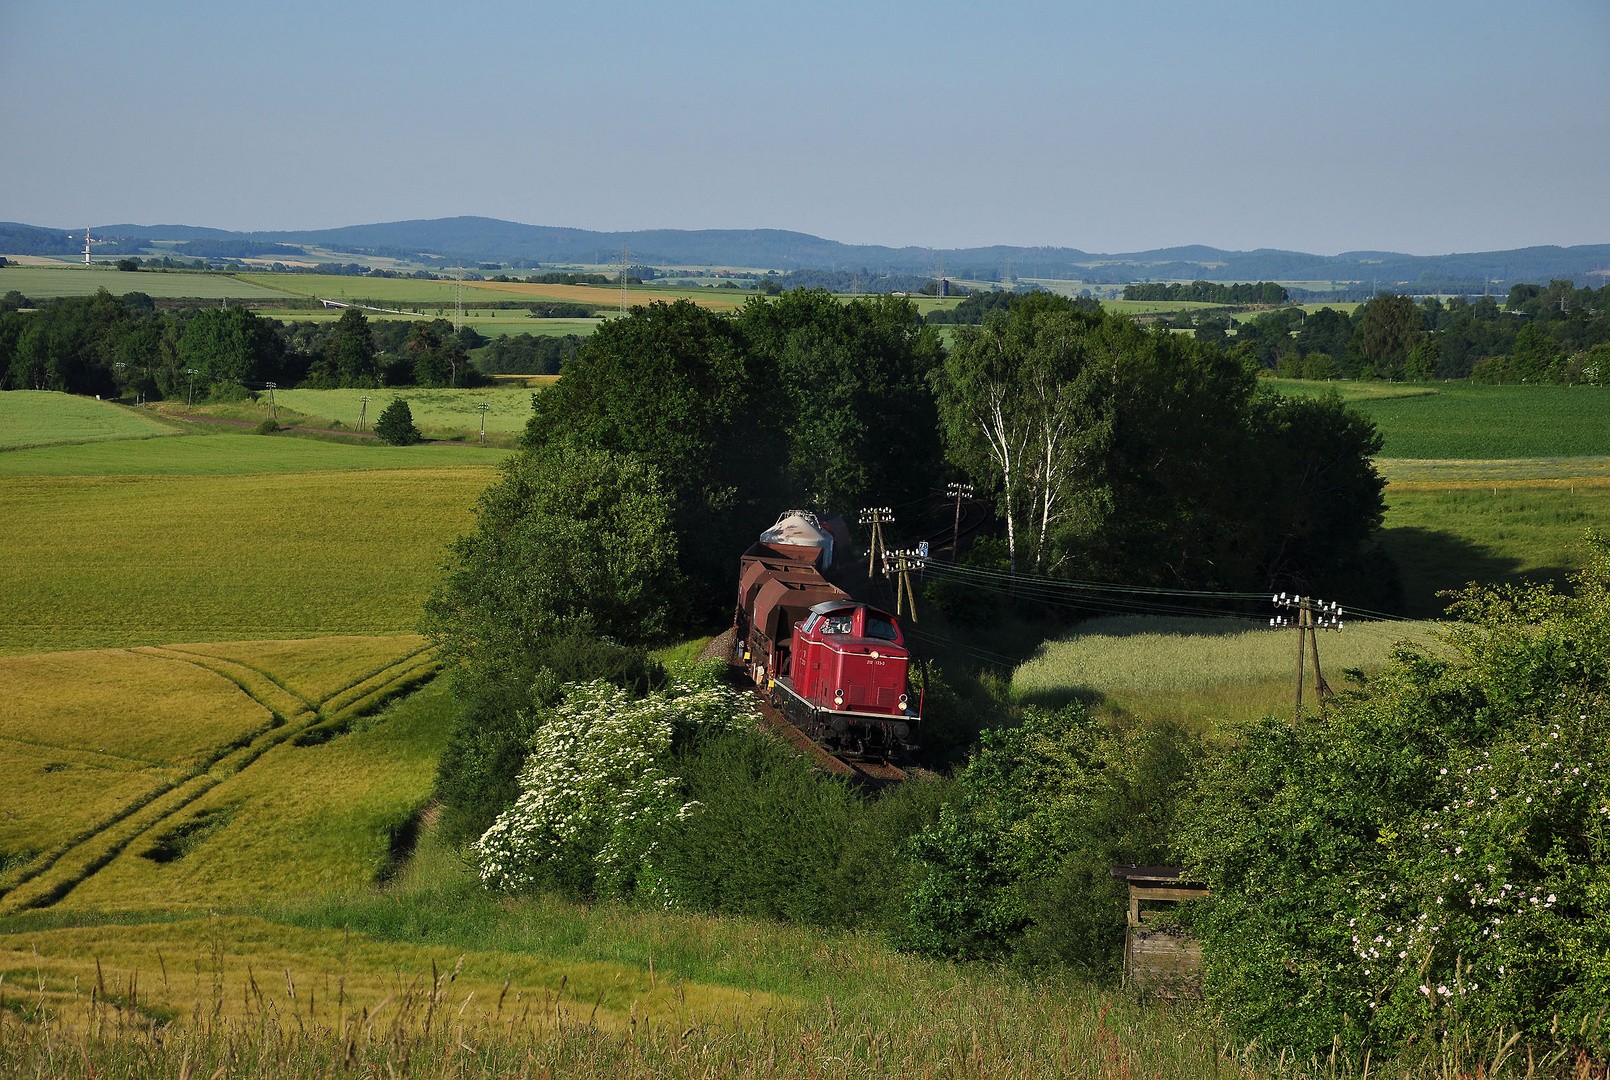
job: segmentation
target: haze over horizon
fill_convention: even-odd
[[[0,191],[0,218],[67,229],[91,222],[179,223],[237,230],[302,230],[462,214],[600,231],[777,228],[854,244],[951,248],[993,245],[1062,246],[1109,254],[1196,244],[1233,250],[1275,248],[1324,254],[1371,250],[1428,254],[1610,242],[1610,69],[1610,7],[1590,0],[1554,0],[1524,9],[1495,3],[1198,6],[1152,2],[1077,11],[1060,5],[815,5],[809,8],[471,5],[446,11],[421,4],[220,8],[191,4],[56,6],[18,0],[0,5],[0,81],[12,106],[0,115],[0,137],[12,166]]]

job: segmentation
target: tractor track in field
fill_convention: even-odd
[[[202,668],[225,679],[269,713],[268,724],[209,751],[207,757],[179,778],[161,784],[113,814],[0,877],[0,915],[54,905],[132,846],[203,796],[238,775],[272,749],[324,728],[330,738],[344,733],[351,720],[430,678],[437,670],[431,646],[424,646],[353,678],[317,702],[307,698],[270,673],[235,660],[168,647],[142,647],[125,651]],[[250,680],[227,668],[253,674],[300,704],[299,708],[281,709],[247,685]]]

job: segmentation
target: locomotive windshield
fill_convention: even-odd
[[[822,634],[831,635],[848,635],[852,633],[853,625],[853,610],[842,610],[828,613],[824,616],[820,629]]]
[[[865,637],[894,641],[898,639],[898,632],[892,620],[869,610],[866,614],[865,621]]]

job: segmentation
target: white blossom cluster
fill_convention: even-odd
[[[513,890],[537,884],[560,861],[591,865],[600,893],[629,891],[652,857],[656,840],[666,826],[694,809],[679,796],[680,780],[665,769],[676,737],[725,730],[753,723],[753,713],[739,693],[706,680],[678,679],[666,688],[638,700],[605,681],[567,685],[563,703],[548,712],[532,741],[518,780],[520,795],[471,848],[482,881],[490,887]]]

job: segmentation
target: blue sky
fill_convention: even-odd
[[[593,229],[784,227],[851,242],[950,247],[1000,243],[1124,251],[1176,244],[1427,253],[1610,241],[1610,4],[1603,0],[1354,3],[844,4],[37,3],[0,0],[0,218],[61,227],[114,222],[179,222],[237,229],[306,228],[466,213]]]

